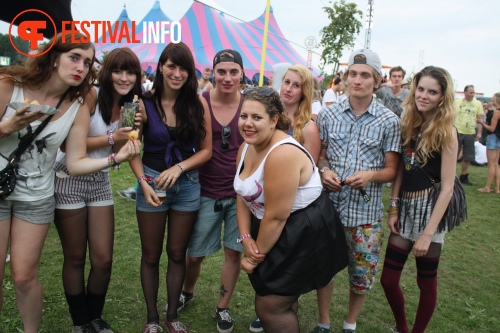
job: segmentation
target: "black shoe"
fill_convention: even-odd
[[[234,325],[233,319],[230,314],[228,310],[226,309],[220,311],[216,310],[217,330],[221,333],[229,333],[233,331]]]
[[[459,179],[461,183],[465,185],[471,186],[474,184],[472,183],[468,180],[468,178],[469,174],[464,174],[466,175],[460,175]]]

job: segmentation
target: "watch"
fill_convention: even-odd
[[[324,167],[319,170],[320,174],[322,174],[327,170],[331,170],[327,167]]]

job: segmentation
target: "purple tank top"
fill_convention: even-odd
[[[201,195],[210,198],[228,198],[237,196],[233,186],[234,177],[236,173],[236,160],[238,151],[243,141],[238,128],[238,121],[241,109],[243,98],[241,98],[240,103],[234,117],[227,126],[231,128],[231,132],[227,140],[229,146],[227,151],[222,151],[221,147],[222,141],[222,126],[214,116],[210,100],[210,91],[206,91],[201,94],[206,100],[208,104],[211,116],[213,153],[211,160],[199,168],[201,191]]]
[[[144,147],[143,149],[145,153],[160,153],[165,152],[165,162],[167,169],[172,166],[173,155],[174,153],[176,158],[179,162],[183,160],[181,151],[190,152],[197,152],[197,139],[195,138],[192,143],[187,144],[177,141],[172,141],[165,124],[160,117],[156,108],[155,101],[151,98],[144,98],[143,101],[145,106],[147,117],[147,124],[144,129]]]

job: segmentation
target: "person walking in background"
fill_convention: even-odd
[[[347,263],[345,239],[338,230],[342,230],[337,214],[323,190],[317,168],[310,154],[296,141],[284,132],[291,126],[277,92],[270,88],[259,88],[245,89],[245,97],[239,121],[239,130],[245,141],[238,154],[238,168],[234,180],[234,187],[237,193],[237,215],[240,240],[244,246],[245,256],[241,262],[242,269],[247,272],[255,292],[255,309],[265,331],[276,333],[298,333],[297,302],[300,295],[327,285],[337,271],[345,267]],[[335,251],[338,243],[344,244],[342,251]]]
[[[478,191],[488,193],[491,191],[491,185],[494,179],[495,181],[495,193],[500,193],[500,170],[499,166],[500,146],[500,92],[493,94],[492,103],[494,109],[488,110],[485,121],[481,120],[481,124],[487,131],[486,143],[487,155],[488,171],[486,184],[483,188],[479,188]]]
[[[409,89],[402,89],[402,84],[406,73],[402,67],[397,66],[391,68],[389,72],[389,81],[383,85],[381,89],[377,91],[376,95],[381,101],[383,105],[395,113],[400,118],[403,112],[402,104],[406,99],[409,93]]]
[[[58,34],[50,41],[39,48],[40,56],[29,58],[23,66],[13,66],[0,69],[0,105],[6,105],[10,102],[22,102],[27,99],[54,107],[58,110],[39,134],[31,146],[22,155],[18,163],[17,180],[15,189],[10,196],[0,201],[0,257],[5,258],[8,244],[10,239],[11,269],[19,312],[26,333],[38,333],[42,314],[43,290],[38,277],[38,269],[43,246],[50,224],[54,219],[54,173],[53,168],[58,149],[65,140],[67,151],[67,168],[69,173],[74,176],[93,173],[135,157],[140,151],[139,141],[130,141],[116,154],[101,158],[87,158],[85,144],[89,129],[90,115],[89,105],[95,105],[95,96],[90,95],[91,83],[95,81],[95,72],[92,68],[96,51],[92,43],[68,42],[85,40],[84,34],[65,34]],[[10,107],[0,110],[0,170],[4,169],[12,153],[17,149],[22,138],[35,132],[41,124],[40,119],[46,116],[40,109],[27,112],[29,106],[22,106],[16,110]],[[0,264],[0,282],[4,280],[5,260],[1,259]],[[0,310],[3,305],[3,287],[0,291]]]
[[[164,323],[169,333],[185,333],[187,328],[177,319],[177,310],[185,274],[187,248],[200,205],[200,189],[198,168],[211,159],[212,153],[211,119],[206,102],[197,95],[197,82],[193,55],[186,45],[182,42],[168,44],[160,56],[157,67],[154,85],[155,89],[151,97],[144,97],[140,102],[143,124],[144,153],[141,160],[139,156],[129,163],[139,183],[136,202],[136,211],[141,241],[141,282],[147,309],[147,319],[143,333],[155,333],[161,331],[157,306],[159,279],[159,267],[166,225],[168,225],[166,246],[168,261],[166,281],[169,307]]]
[[[450,222],[444,216],[453,193],[455,174],[449,170],[455,170],[458,147],[457,135],[454,123],[457,112],[454,103],[454,92],[452,79],[447,71],[439,67],[427,66],[414,76],[409,97],[404,104],[405,114],[402,120],[402,156],[397,177],[393,184],[390,202],[388,223],[391,233],[389,238],[381,281],[386,296],[396,321],[396,327],[392,332],[401,333],[423,333],[433,315],[437,300],[437,273],[444,237]],[[420,297],[413,329],[409,330],[406,316],[404,295],[400,283],[401,274],[410,252],[416,256],[417,282],[420,292]],[[434,190],[432,181],[442,184],[435,204],[429,199]]]
[[[461,173],[459,178],[461,183],[470,186],[474,184],[468,178],[469,174],[467,172],[470,165],[470,162],[474,160],[474,142],[481,138],[482,128],[482,121],[483,109],[481,103],[474,98],[475,94],[475,90],[473,85],[467,85],[464,89],[464,98],[456,99],[455,103],[458,113],[455,123],[455,125],[458,131],[458,138],[459,144],[457,157],[462,151],[462,156]],[[477,129],[476,128],[476,122],[478,122]]]
[[[213,89],[214,87],[210,81],[211,69],[206,67],[201,77],[198,81],[198,85],[197,92],[199,94],[205,91],[209,91]]]
[[[332,78],[332,83],[331,87],[326,90],[324,95],[322,99],[322,104],[323,108],[324,108],[338,101],[337,100],[337,99],[340,94],[340,87],[337,85],[341,82],[341,78],[338,76],[333,79]]]
[[[108,169],[90,175],[74,177],[69,175],[66,166],[66,153],[59,151],[54,168],[56,172],[55,189],[56,208],[54,221],[60,238],[64,256],[64,261],[62,273],[64,290],[73,323],[73,333],[86,333],[91,332],[112,333],[110,326],[101,318],[111,275],[114,235],[114,208]],[[87,141],[87,156],[93,158],[107,157],[115,150],[128,142],[131,127],[120,128],[120,109],[125,102],[132,102],[134,95],[141,95],[141,72],[139,58],[128,48],[116,48],[109,53],[98,75],[99,88],[97,96],[97,104],[92,114]],[[89,248],[90,269],[86,288],[84,275],[87,250],[87,243]]]
[[[356,333],[356,322],[366,298],[374,283],[384,233],[381,221],[383,213],[382,195],[384,183],[392,181],[396,177],[400,147],[400,120],[395,114],[378,102],[372,96],[377,90],[380,84],[382,67],[380,59],[376,53],[367,49],[360,49],[350,54],[348,71],[344,75],[349,97],[344,102],[322,109],[318,117],[318,125],[321,141],[321,150],[318,165],[323,181],[323,185],[329,193],[329,197],[340,215],[348,245],[349,264],[348,268],[350,289],[349,300],[349,311],[343,325],[342,333]],[[319,322],[313,333],[330,333],[330,322],[329,313],[333,289],[333,280],[329,285],[318,291]]]
[[[240,83],[243,79],[244,75],[242,56],[236,50],[222,50],[217,53],[213,60],[214,78],[216,85],[214,89],[204,91],[201,95],[208,105],[212,124],[212,158],[200,168],[201,200],[200,210],[188,245],[186,273],[183,290],[178,305],[178,311],[193,300],[194,289],[201,270],[201,265],[205,257],[218,251],[221,247],[221,233],[223,229],[224,259],[221,272],[219,294],[219,300],[215,313],[217,323],[216,327],[219,332],[232,332],[234,325],[234,321],[228,309],[240,272],[240,260],[243,249],[241,244],[236,241],[239,235],[236,217],[236,194],[233,187],[234,175],[236,171],[236,158],[238,150],[243,141],[238,129],[238,120],[243,100],[239,88]]]

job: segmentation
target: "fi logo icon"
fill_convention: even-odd
[[[17,30],[19,38],[29,42],[29,47],[30,51],[34,51],[38,50],[38,43],[44,40],[44,31],[47,27],[48,22],[52,24],[55,34],[57,34],[55,22],[53,20],[47,13],[37,9],[29,9],[19,13],[11,22],[9,28],[9,36],[12,46],[21,54],[25,56],[32,57],[39,56],[49,51],[55,42],[55,38],[51,45],[42,53],[31,52],[27,53],[22,51],[13,43],[12,32],[13,24],[18,26]],[[35,17],[40,19],[35,20],[33,18]]]

